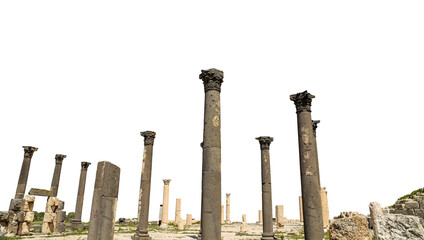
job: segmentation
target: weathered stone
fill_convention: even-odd
[[[42,233],[53,233],[55,228],[55,223],[53,222],[43,222],[42,225]]]
[[[144,138],[144,150],[142,167],[140,188],[139,195],[139,220],[136,232],[132,238],[134,240],[150,240],[151,238],[148,234],[148,221],[149,209],[150,195],[151,179],[152,163],[153,145],[156,133],[152,131],[141,132],[141,134]]]
[[[44,216],[43,222],[55,222],[56,220],[56,213],[45,213]]]
[[[303,207],[302,198],[303,197],[299,196],[299,210],[300,218],[300,222],[303,222]]]
[[[290,100],[292,100],[296,107],[298,130],[299,153],[301,178],[302,194],[303,214],[305,239],[324,239],[322,207],[320,191],[321,191],[319,176],[318,159],[315,138],[313,134],[313,128],[311,116],[311,109],[312,99],[316,97],[305,91],[304,92],[290,95]]]
[[[262,210],[259,210],[258,217],[258,222],[259,224],[263,224],[263,215]]]
[[[180,223],[181,219],[181,199],[179,198],[176,199],[175,216],[174,221],[175,225],[179,226],[177,225]]]
[[[276,222],[277,228],[283,228],[284,226],[284,212],[283,205],[277,205],[276,208]]]
[[[23,222],[25,217],[25,212],[21,211],[20,211],[16,213],[16,218],[15,216],[16,221],[21,222]]]
[[[29,192],[30,195],[41,196],[53,197],[54,195],[53,191],[49,190],[33,188],[31,188]]]
[[[9,222],[9,224],[7,228],[7,231],[8,235],[16,235],[18,234],[18,230],[19,226],[18,222],[14,222],[16,221],[13,222]]]
[[[25,222],[33,222],[34,218],[34,212],[30,211],[32,212],[25,212],[24,221]]]
[[[187,214],[186,217],[186,225],[188,226],[192,226],[192,214]]]
[[[325,187],[324,187],[322,188],[321,189],[321,193],[320,191],[321,197],[322,208],[323,214],[322,212],[323,218],[323,227],[326,228],[329,226],[330,221],[329,212],[328,203],[327,192]]]
[[[21,222],[23,223],[19,223],[18,226],[19,226],[18,229],[17,235],[21,236],[26,235],[28,235],[30,232],[30,223],[26,222]]]
[[[57,210],[56,217],[56,222],[64,222],[66,219],[66,211],[63,211],[59,210],[58,212]]]
[[[221,199],[221,134],[220,95],[221,85],[223,81],[223,72],[213,68],[211,69],[202,71],[199,77],[203,81],[205,93],[204,122],[203,140],[202,169],[202,186],[201,209],[201,235],[202,240],[217,240],[221,239],[221,217],[220,213]]]
[[[406,202],[405,204],[405,208],[408,209],[418,209],[419,207],[419,203],[416,201],[412,201],[410,202]]]
[[[247,231],[247,225],[246,218],[246,214],[242,214],[242,223],[240,227],[240,233],[246,233]]]
[[[65,202],[63,201],[59,201],[58,204],[57,210],[64,210]]]
[[[104,161],[98,163],[97,167],[96,176],[91,210],[90,223],[87,240],[113,240],[114,232],[114,227],[119,188],[120,168],[108,162]]]
[[[231,193],[226,193],[226,223],[230,223],[231,222],[230,217],[230,197]]]
[[[53,176],[51,184],[51,189],[50,189],[53,193],[53,197],[56,197],[58,192],[59,185],[61,172],[62,164],[63,160],[67,157],[66,155],[58,154],[56,154],[55,157],[55,162],[56,162]]]
[[[372,237],[368,228],[368,222],[366,217],[362,215],[356,215],[351,217],[346,217],[332,220],[329,228],[330,234],[330,239],[333,240],[371,240]]]
[[[393,214],[397,214],[408,215],[408,211],[405,209],[394,209]]]
[[[263,223],[263,231],[261,239],[264,240],[273,240],[274,238],[272,216],[272,201],[271,180],[270,157],[269,149],[271,143],[273,140],[273,138],[268,136],[262,136],[255,139],[260,142],[261,156],[261,174],[262,180],[261,178],[262,192],[262,201]]]
[[[24,200],[22,199],[11,199],[9,210],[14,211],[22,211],[24,206]]]
[[[415,209],[414,212],[415,210],[415,215],[421,218],[424,218],[424,210],[420,209]]]
[[[415,210],[413,209],[406,209],[407,215],[410,215],[415,216]]]
[[[6,211],[0,211],[0,222],[6,222],[8,221],[9,213]]]
[[[58,222],[56,225],[56,227],[55,232],[58,233],[62,233],[66,231],[66,224],[63,222]]]
[[[35,201],[35,196],[33,195],[25,195],[24,200],[29,203],[34,203]]]
[[[405,204],[395,204],[392,206],[396,209],[405,209]]]

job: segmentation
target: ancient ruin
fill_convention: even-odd
[[[64,202],[59,200],[59,198],[55,197],[48,197],[43,221],[42,226],[42,233],[61,233],[65,231],[66,229],[65,221],[66,217],[66,213],[64,210]]]
[[[150,192],[151,180],[152,162],[153,146],[156,133],[152,131],[146,131],[140,133],[144,138],[144,146],[143,161],[141,175],[141,179],[139,195],[139,217],[138,226],[135,234],[131,238],[134,240],[148,240],[152,239],[148,233],[148,220],[149,212]]]
[[[231,193],[226,193],[226,218],[225,222],[228,223],[232,222],[230,220],[230,197]]]
[[[181,226],[180,225],[182,224],[181,211],[181,200],[182,199],[178,198],[177,197],[176,202],[174,223],[180,230]]]
[[[87,240],[113,240],[114,235],[115,217],[119,190],[120,168],[110,162],[102,161],[97,164],[96,178],[91,208],[90,223]]]
[[[221,239],[221,217],[220,213],[221,199],[221,134],[220,97],[221,85],[223,81],[223,72],[213,68],[208,70],[202,70],[199,78],[203,81],[205,94],[204,123],[203,141],[202,186],[201,209],[201,238],[204,240],[212,240]]]
[[[27,182],[30,168],[31,160],[34,152],[38,150],[38,148],[30,146],[23,146],[24,150],[24,157],[19,177],[16,192],[14,199],[22,199],[24,198]]]
[[[318,172],[316,148],[313,133],[313,129],[311,115],[311,109],[312,99],[316,97],[305,91],[304,92],[291,95],[290,98],[295,104],[296,108],[298,127],[298,136],[299,146],[300,164],[302,191],[304,230],[306,239],[322,239],[324,234],[323,229],[322,204],[321,204],[319,176]]]
[[[283,205],[276,205],[276,209],[275,214],[276,224],[277,228],[283,228],[284,226],[284,209]]]
[[[272,200],[271,183],[271,179],[270,158],[269,149],[270,145],[274,138],[267,136],[263,136],[256,138],[260,142],[261,155],[261,173],[262,181],[261,179],[262,187],[262,202],[263,224],[263,233],[261,239],[265,240],[269,240],[274,239],[273,227],[272,208]]]
[[[71,227],[74,228],[81,230],[83,229],[83,225],[81,221],[83,204],[85,189],[87,173],[87,169],[92,164],[88,162],[81,162],[81,169],[79,183],[77,196],[77,200],[76,202],[74,219],[72,219]]]

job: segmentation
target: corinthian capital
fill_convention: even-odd
[[[216,90],[220,92],[221,90],[221,85],[223,81],[223,71],[213,68],[206,70],[201,70],[201,75],[200,73],[199,78],[203,81],[204,85],[205,92],[209,91],[210,90]]]
[[[90,164],[91,166],[91,163],[89,162],[81,162],[81,165],[82,169],[87,170]]]
[[[34,152],[38,150],[38,148],[30,146],[23,146],[24,150],[24,157],[27,158],[32,158]]]
[[[273,140],[273,138],[268,136],[262,136],[255,139],[259,141],[261,150],[269,150],[269,147],[271,143]]]
[[[318,123],[320,123],[320,120],[312,120],[312,124],[314,136],[316,137],[316,130],[318,126]]]
[[[169,185],[171,180],[172,179],[163,179],[164,185]]]
[[[64,158],[68,157],[66,155],[58,154],[55,155],[56,163],[57,164],[62,164],[62,163],[64,159]]]
[[[316,97],[306,91],[303,92],[291,95],[290,96],[290,100],[294,101],[294,103],[296,107],[296,113],[299,113],[305,111],[311,112],[311,109],[312,99]]]
[[[144,138],[144,145],[153,145],[156,133],[152,131],[145,131],[140,133]]]

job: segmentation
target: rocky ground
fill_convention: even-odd
[[[170,226],[166,229],[161,229],[154,225],[149,227],[149,235],[155,240],[175,239],[186,240],[191,240],[196,239],[200,228],[200,224],[194,224],[193,226],[187,227],[183,230],[178,230],[174,227]],[[240,234],[239,232],[241,223],[234,223],[230,224],[226,224],[222,225],[222,238],[226,240],[238,239],[236,240],[247,239],[260,239],[262,231],[262,225],[252,223],[248,225],[246,233]],[[274,227],[274,231],[277,239],[281,239],[281,236],[284,236],[284,239],[303,239],[303,226],[298,223],[286,223],[284,228],[278,228]],[[23,239],[43,240],[48,239],[53,240],[87,240],[87,232],[77,233],[67,232],[62,235],[53,235],[55,234],[47,235],[33,232],[33,236],[23,237]],[[129,240],[134,235],[135,229],[135,225],[119,225],[117,224],[115,228],[115,240]],[[73,234],[79,234],[77,235],[71,235]]]

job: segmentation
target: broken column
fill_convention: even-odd
[[[22,199],[24,198],[27,182],[32,157],[34,152],[38,150],[38,148],[30,146],[23,146],[24,150],[24,157],[23,162],[21,168],[20,175],[18,181],[18,183],[15,195],[15,199]]]
[[[152,131],[147,131],[139,133],[144,137],[144,148],[142,169],[141,174],[140,193],[139,200],[140,198],[139,209],[139,220],[136,232],[131,238],[134,240],[148,240],[152,239],[148,233],[148,222],[149,208],[150,194],[151,178],[152,162],[153,146],[156,133]]]
[[[21,236],[28,235],[30,230],[30,225],[34,218],[34,212],[32,211],[34,204],[35,196],[27,195],[22,199],[12,199],[9,209],[9,212],[3,212],[3,214],[0,213],[0,222],[3,217],[3,224],[0,224],[4,227],[8,228],[2,230],[6,232],[6,236],[13,236],[17,235]]]
[[[162,214],[162,218],[161,227],[166,227],[168,223],[168,218],[169,200],[169,186],[171,179],[163,179],[164,184],[163,193],[163,203]]]
[[[213,68],[208,70],[203,70],[199,76],[202,80],[204,84],[205,97],[204,120],[203,147],[202,179],[201,218],[201,232],[203,240],[212,240],[221,239],[221,218],[220,214],[221,198],[221,130],[220,111],[220,97],[221,85],[223,81],[223,72]]]
[[[272,209],[272,202],[271,181],[270,158],[269,147],[274,138],[267,136],[262,136],[257,138],[260,144],[261,154],[261,171],[262,181],[261,179],[262,187],[262,201],[263,223],[263,231],[261,239],[266,240],[273,240],[274,238],[273,228]]]
[[[258,223],[261,224],[263,223],[263,215],[262,210],[259,210],[259,218]]]
[[[86,181],[87,171],[88,168],[91,163],[87,162],[81,162],[81,168],[77,198],[75,210],[75,215],[71,222],[71,227],[74,228],[81,230],[83,229],[83,225],[81,221],[83,204],[85,188]]]
[[[300,218],[300,222],[303,222],[303,209],[302,198],[303,197],[299,196],[299,208]]]
[[[313,128],[312,130],[311,108],[312,98],[316,97],[305,91],[304,92],[291,95],[290,100],[294,101],[296,108],[298,127],[298,133],[301,179],[303,206],[304,226],[305,239],[322,239],[324,235],[323,228],[322,206],[321,203],[319,179],[317,162],[316,147],[314,143]]]
[[[276,224],[277,228],[283,228],[284,226],[284,210],[283,205],[276,205]]]
[[[224,205],[221,205],[221,224],[225,223],[224,213],[225,207],[224,209]]]
[[[246,214],[242,214],[242,222],[240,228],[240,233],[246,233],[247,231],[247,227]]]
[[[231,195],[230,193],[226,193],[226,223],[230,223],[230,195]]]
[[[186,225],[188,226],[192,226],[192,214],[187,214],[186,217]]]
[[[56,162],[55,160],[56,163],[52,180],[51,185],[51,189],[50,189],[53,193],[53,197],[57,197],[58,190],[60,179],[62,164],[63,161],[66,156],[67,155],[57,154],[56,154],[55,158]]]
[[[323,216],[323,226],[324,228],[328,227],[330,223],[329,214],[328,201],[326,188],[324,187],[322,188],[321,189],[321,193],[320,191],[321,197]]]
[[[114,227],[115,219],[119,188],[120,168],[109,162],[103,161],[98,163],[97,167],[95,184],[94,188],[90,219],[90,223],[87,240],[113,240],[114,234]]]
[[[175,218],[174,223],[177,227],[178,225],[181,220],[181,199],[179,198],[177,198],[176,201],[175,214]]]
[[[42,233],[61,233],[65,231],[66,229],[65,221],[66,219],[66,212],[62,210],[64,210],[64,202],[59,200],[59,198],[55,197],[48,197],[46,205],[45,212],[42,225]]]

